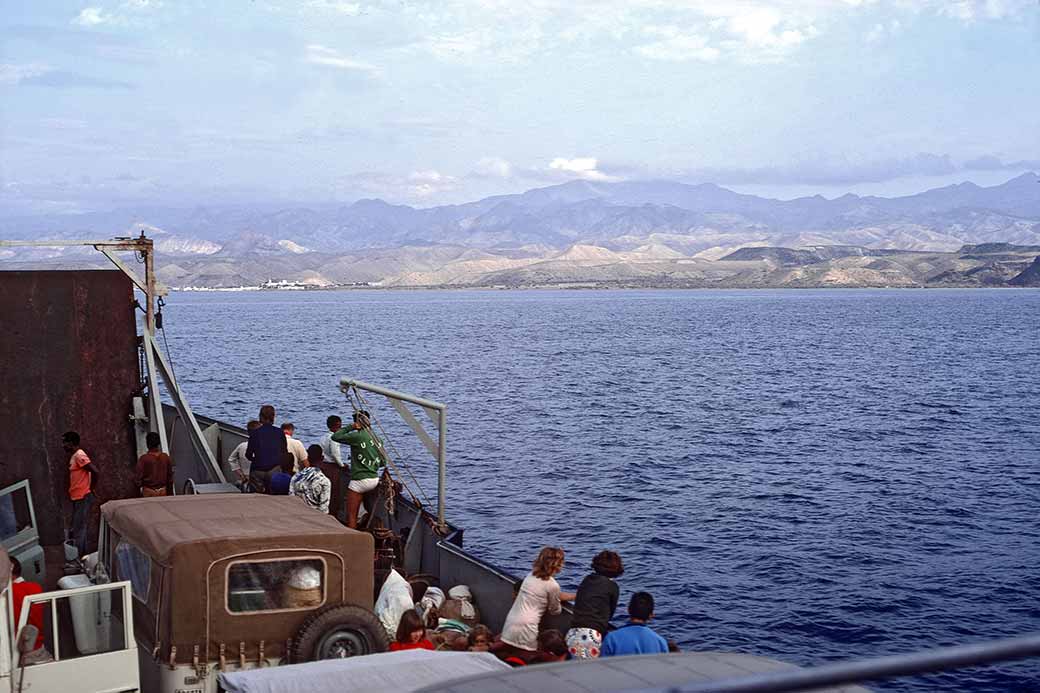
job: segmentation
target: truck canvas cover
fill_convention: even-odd
[[[101,509],[107,526],[123,541],[151,559],[137,573],[135,618],[139,640],[159,649],[163,658],[175,645],[177,661],[190,661],[196,645],[206,659],[216,659],[223,643],[229,656],[236,656],[242,642],[251,658],[258,656],[261,642],[265,643],[265,657],[281,657],[285,643],[314,610],[296,609],[262,609],[237,612],[229,609],[228,583],[231,565],[306,558],[322,564],[322,606],[349,603],[371,608],[373,585],[373,541],[370,535],[345,528],[333,517],[312,509],[296,497],[253,494],[216,494],[109,501]],[[132,579],[133,575],[116,575],[115,579]]]

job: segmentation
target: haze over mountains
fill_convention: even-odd
[[[583,180],[460,204],[422,209],[365,199],[352,204],[280,208],[262,206],[137,209],[64,216],[0,219],[0,238],[106,237],[144,232],[156,239],[161,279],[176,287],[252,287],[268,281],[289,281],[318,286],[364,283],[388,286],[521,286],[573,284],[659,286],[742,285],[842,285],[1001,284],[1028,267],[1040,243],[1040,176],[1030,172],[993,188],[964,183],[899,198],[844,196],[832,200],[818,196],[782,201],[737,193],[709,183],[694,185],[663,181],[601,183]],[[0,250],[7,267],[33,260],[68,261],[68,250]],[[957,275],[978,268],[978,258],[994,253],[1011,266],[983,271],[986,280]],[[739,249],[764,247],[805,250],[791,254]],[[962,245],[1011,244],[1025,248],[990,246],[961,253]],[[789,277],[791,267],[810,267],[814,271]]]

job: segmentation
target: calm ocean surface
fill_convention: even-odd
[[[847,657],[880,655],[1040,631],[1040,290],[795,291],[260,292],[173,294],[164,313],[176,374],[196,411],[243,425],[265,402],[276,404],[279,421],[293,420],[304,443],[317,442],[328,413],[350,413],[335,384],[343,374],[449,404],[449,520],[465,528],[467,549],[521,576],[542,544],[563,545],[569,560],[560,581],[566,590],[576,587],[596,551],[614,547],[626,561],[621,603],[636,589],[649,589],[658,601],[656,628],[686,649],[746,651],[807,665]],[[874,686],[877,691],[1040,691],[1040,663],[973,670]],[[432,497],[436,494],[434,467],[413,441],[391,437]],[[377,417],[387,428],[397,416],[373,397]]]

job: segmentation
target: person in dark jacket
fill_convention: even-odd
[[[256,491],[270,493],[269,487],[272,474],[279,472],[284,455],[288,453],[286,435],[274,425],[276,411],[272,405],[265,405],[260,408],[258,419],[262,425],[250,432],[245,456],[251,462],[249,474],[250,480]]]
[[[566,636],[566,645],[572,658],[599,658],[603,640],[610,627],[609,621],[613,616],[619,600],[619,588],[614,579],[624,573],[621,557],[613,551],[605,550],[595,556],[592,562],[593,573],[585,577],[577,590],[570,627]]]

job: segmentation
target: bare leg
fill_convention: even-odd
[[[357,492],[353,490],[347,490],[347,528],[356,529],[359,508],[362,502],[363,494]]]

